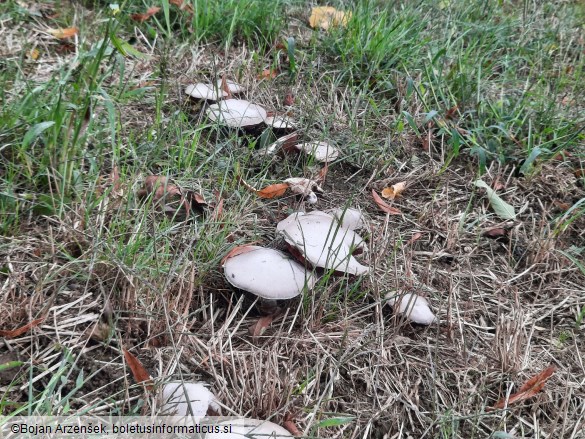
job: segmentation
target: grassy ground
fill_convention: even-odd
[[[191,0],[180,7],[163,0],[160,12],[141,24],[130,18],[153,5],[132,0],[121,4],[17,1],[0,3],[0,330],[15,329],[41,317],[44,321],[20,336],[0,341],[0,410],[3,414],[125,413],[147,413],[156,402],[134,383],[122,357],[122,345],[138,357],[154,378],[204,380],[223,403],[225,412],[281,422],[290,416],[307,437],[468,438],[502,437],[579,438],[585,425],[583,318],[585,314],[585,122],[584,118],[585,10],[584,2],[446,1],[332,3],[353,13],[346,27],[316,32],[307,25],[312,4],[296,1],[228,0]],[[364,278],[326,278],[310,295],[292,304],[261,337],[251,337],[248,332],[259,312],[224,280],[219,261],[235,245],[256,241],[275,248],[283,245],[275,234],[275,224],[296,209],[312,208],[293,196],[264,201],[238,183],[238,175],[258,188],[291,177],[314,177],[322,168],[302,155],[267,161],[253,152],[274,134],[225,132],[206,119],[201,104],[189,101],[182,90],[192,82],[215,80],[224,75],[247,87],[246,97],[272,111],[289,111],[298,122],[302,139],[334,141],[344,154],[330,166],[317,208],[359,207],[367,217],[368,250],[360,259],[372,268]],[[212,205],[224,204],[183,221],[160,214],[152,202],[136,196],[146,176],[166,175],[183,188],[199,192]],[[423,328],[401,321],[383,301],[388,292],[412,291],[428,298],[441,323]],[[558,369],[539,395],[501,411],[486,409],[552,363]],[[406,180],[407,190],[395,204],[404,215],[387,217],[373,202],[370,192]],[[472,184],[480,176],[519,212],[515,220],[501,221],[494,213],[484,192]],[[47,29],[78,27],[73,38],[57,39]],[[495,241],[482,235],[491,228],[505,228],[507,235]],[[263,77],[266,69],[278,71],[276,78]],[[293,95],[294,105],[285,108],[285,96]]]

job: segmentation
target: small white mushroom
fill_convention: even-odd
[[[272,116],[266,118],[265,123],[270,126],[276,129],[281,129],[292,130],[296,129],[295,121],[291,118],[286,116]]]
[[[248,250],[227,259],[224,264],[224,274],[229,283],[236,287],[254,294],[264,299],[273,300],[279,300],[290,299],[299,295],[306,287],[308,291],[314,286],[316,279],[312,274],[306,271],[304,267],[292,259],[286,254],[277,250],[256,246],[248,246]]]
[[[298,150],[310,155],[314,157],[316,161],[323,162],[332,162],[339,156],[340,152],[336,147],[331,144],[327,142],[319,141],[313,141],[315,142],[303,143],[295,145]]]
[[[363,215],[360,210],[349,208],[346,209],[342,208],[338,208],[331,212],[335,218],[339,221],[342,227],[351,230],[357,230],[364,227],[364,220]]]
[[[307,214],[293,214],[277,225],[277,231],[283,236],[287,243],[297,249],[308,262],[315,266],[356,275],[365,274],[369,269],[358,262],[352,255],[353,249],[363,246],[363,239],[353,231],[342,228],[332,216],[324,212],[314,211]]]
[[[205,416],[210,408],[219,414],[221,410],[218,401],[213,393],[208,390],[202,383],[178,382],[164,384],[162,391],[163,404],[161,409],[163,414],[177,416],[187,416],[191,415],[196,417]]]
[[[198,84],[193,84],[186,87],[185,93],[193,98],[205,100],[217,101],[227,96],[227,93],[221,89],[221,85],[216,89],[211,85],[200,83],[196,83]]]
[[[388,293],[385,297],[390,305],[392,305],[396,312],[405,315],[407,319],[411,320],[412,322],[425,325],[430,325],[438,320],[431,310],[429,306],[428,301],[424,298],[415,294],[407,293],[400,295],[393,293]]]
[[[207,116],[213,121],[234,128],[240,128],[254,126],[264,122],[267,115],[266,111],[261,107],[246,100],[232,99],[226,99],[210,106],[207,110]]]
[[[216,425],[220,426],[227,425],[231,426],[230,433],[221,432],[217,433],[213,432],[206,435],[206,439],[244,439],[248,438],[261,439],[275,439],[290,438],[294,437],[292,434],[282,427],[269,421],[241,418],[222,422]]]
[[[227,87],[232,94],[238,94],[244,91],[244,87],[230,80],[226,80]],[[217,82],[217,86],[220,91],[223,87],[222,81],[220,78]]]

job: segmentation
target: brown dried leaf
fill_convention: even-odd
[[[279,73],[277,69],[265,69],[256,77],[259,79],[273,79],[277,77]]]
[[[502,228],[493,228],[486,231],[481,235],[483,236],[492,239],[496,239],[501,238],[507,236],[508,232],[506,229]]]
[[[227,83],[226,77],[225,73],[222,77],[221,82],[221,88],[226,94],[226,99],[232,99],[232,93]]]
[[[70,38],[74,36],[78,33],[78,28],[76,27],[69,27],[71,28],[59,29],[53,29],[51,28],[47,29],[47,33],[51,34],[53,36],[58,39],[65,39]]]
[[[222,215],[223,211],[223,207],[224,201],[222,198],[220,198],[213,212],[212,216],[212,220],[216,221],[220,219]]]
[[[374,199],[375,202],[381,210],[389,214],[394,215],[402,215],[401,211],[400,210],[390,206],[377,194],[375,190],[372,190],[372,195]]]
[[[168,213],[173,214],[182,209],[184,209],[186,217],[188,217],[190,213],[190,206],[182,192],[178,186],[169,183],[167,178],[163,176],[150,176],[145,179],[143,187],[137,194],[141,199],[153,193],[153,201],[163,208]]]
[[[254,245],[252,244],[245,244],[247,245],[237,246],[231,249],[222,259],[220,264],[223,266],[227,260],[238,255],[254,250]]]
[[[270,185],[264,188],[257,191],[256,192],[257,195],[262,198],[269,199],[275,198],[283,195],[289,187],[289,184],[285,183],[279,183],[277,184]]]
[[[508,406],[514,403],[528,399],[534,396],[543,389],[546,382],[554,373],[556,370],[556,366],[550,366],[540,373],[527,380],[521,387],[517,393],[510,395],[507,402]],[[496,409],[503,409],[506,405],[506,398],[501,398],[493,408]]]
[[[382,197],[389,199],[394,199],[402,194],[406,187],[406,182],[400,182],[395,184],[382,190]]]
[[[0,336],[7,338],[14,338],[19,336],[30,330],[32,328],[37,326],[45,320],[43,316],[42,318],[36,319],[25,325],[16,329],[12,330],[0,330]]]
[[[151,6],[153,7],[148,8],[147,12],[142,14],[140,13],[132,14],[131,17],[132,20],[140,22],[144,22],[157,13],[161,10],[161,8],[156,6]]]
[[[123,348],[123,352],[125,360],[131,370],[132,374],[134,378],[137,383],[143,383],[148,391],[153,388],[153,384],[150,378],[149,374],[139,360],[125,348]]]
[[[287,93],[285,97],[283,102],[284,106],[293,106],[295,101],[294,95],[291,93]]]
[[[117,165],[114,165],[114,166],[110,175],[113,191],[116,193],[118,193],[120,189],[120,180],[119,169]]]
[[[298,437],[302,437],[303,433],[299,430],[292,419],[288,419],[284,421],[282,426],[292,434],[293,436]]]
[[[248,331],[251,336],[256,337],[262,335],[271,324],[274,319],[274,315],[264,316],[259,318],[255,323],[248,328]]]
[[[456,113],[458,109],[458,105],[457,104],[455,105],[449,109],[447,111],[445,114],[445,119],[447,119],[451,120],[455,119]]]
[[[418,232],[417,232],[407,241],[406,245],[410,245],[421,238],[423,235],[422,233]]]
[[[179,9],[187,12],[192,14],[194,11],[192,6],[182,0],[169,0],[169,3],[179,7]]]

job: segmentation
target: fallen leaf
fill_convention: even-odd
[[[110,175],[110,179],[112,184],[113,192],[118,193],[120,189],[120,184],[121,186],[120,180],[119,169],[117,165],[114,165],[114,166]]]
[[[345,27],[351,17],[351,13],[337,10],[336,8],[329,6],[323,6],[319,7],[313,7],[311,15],[309,19],[309,23],[312,28],[319,28],[326,30],[333,26],[341,26]]]
[[[458,105],[457,104],[455,105],[449,109],[447,111],[445,115],[445,119],[449,119],[451,120],[455,119],[456,113],[458,109]]]
[[[246,253],[255,249],[257,247],[252,243],[250,244],[243,245],[241,246],[237,246],[231,249],[222,259],[220,263],[222,267],[226,261],[231,258],[241,254]]]
[[[143,188],[138,191],[137,194],[140,199],[153,194],[153,201],[166,212],[173,215],[183,208],[184,210],[185,216],[188,217],[190,213],[190,206],[186,198],[178,186],[169,183],[167,177],[153,175],[147,177],[144,182]]]
[[[269,199],[275,198],[283,195],[289,187],[289,184],[285,183],[279,183],[277,184],[273,184],[266,187],[262,189],[256,191],[257,195],[262,198]]]
[[[487,193],[489,201],[494,211],[500,218],[512,220],[515,219],[516,215],[514,207],[507,203],[501,198],[496,194],[496,192],[483,181],[478,179],[475,183],[475,186],[485,189]]]
[[[372,195],[374,199],[374,200],[380,209],[385,212],[392,215],[400,215],[402,214],[400,210],[392,207],[385,202],[376,192],[375,190],[372,190]]]
[[[156,6],[151,6],[153,7],[148,8],[147,12],[142,14],[140,13],[133,14],[131,15],[131,19],[135,21],[143,22],[147,20],[161,10],[161,8]]]
[[[423,234],[419,232],[417,232],[407,241],[406,245],[410,245],[419,239],[423,236]]]
[[[225,73],[222,77],[221,82],[221,88],[224,93],[226,93],[226,98],[228,99],[232,99],[232,93],[230,87],[229,88],[226,78],[226,77]]]
[[[559,201],[557,200],[553,200],[553,204],[560,209],[565,211],[571,208],[571,204],[564,202]]]
[[[264,316],[259,318],[255,323],[248,328],[248,331],[251,336],[256,337],[262,335],[271,324],[274,319],[274,315]]]
[[[290,432],[293,436],[298,437],[302,437],[303,433],[297,427],[292,419],[286,419],[283,423],[283,427]]]
[[[501,409],[514,403],[528,399],[534,396],[543,389],[546,382],[554,373],[556,370],[556,366],[550,366],[525,382],[521,387],[518,392],[511,395],[510,396],[507,401],[505,397],[499,400],[493,408],[496,409]]]
[[[27,53],[28,57],[32,59],[32,60],[36,60],[39,58],[40,54],[39,50],[35,48],[33,49],[32,49]]]
[[[273,79],[277,77],[279,73],[277,69],[265,69],[256,77],[259,79]]]
[[[25,325],[16,329],[12,330],[0,330],[0,336],[7,338],[14,338],[19,336],[23,334],[32,328],[37,326],[45,320],[44,316],[43,318],[36,319]]]
[[[382,190],[382,197],[389,199],[394,199],[402,194],[406,187],[406,182],[400,182],[395,184]]]
[[[291,93],[287,93],[283,101],[284,106],[293,106],[295,101],[294,95]]]
[[[133,376],[136,382],[140,384],[143,382],[147,390],[151,390],[153,387],[153,385],[149,374],[139,360],[125,348],[123,348],[123,352],[125,360],[130,368]]]
[[[78,28],[76,27],[70,27],[72,28],[58,29],[53,29],[49,28],[46,32],[58,39],[65,39],[70,38],[78,34]]]
[[[508,232],[506,229],[502,228],[493,228],[486,231],[481,235],[483,236],[492,239],[496,239],[501,238],[507,236]]]
[[[187,12],[192,13],[194,12],[193,7],[187,3],[184,2],[184,0],[169,0],[169,3],[179,7],[179,9]]]
[[[220,219],[222,215],[223,211],[223,206],[224,202],[223,198],[220,198],[218,203],[213,212],[212,216],[212,220],[216,221]]]
[[[320,171],[316,179],[318,181],[322,183],[324,183],[325,180],[328,172],[328,164],[326,161],[325,165]]]

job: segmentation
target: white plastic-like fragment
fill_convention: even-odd
[[[227,87],[232,94],[238,94],[244,91],[244,87],[235,82],[230,80],[226,80]],[[223,87],[222,81],[221,79],[217,81],[217,87],[220,89],[224,88]]]
[[[329,143],[320,141],[314,141],[316,142],[303,143],[295,145],[295,149],[296,148],[301,151],[314,157],[316,161],[323,162],[331,162],[335,160],[339,156],[340,152],[336,147]]]
[[[249,246],[249,250],[245,252],[229,258],[224,262],[224,274],[229,283],[236,287],[254,294],[265,299],[277,300],[288,299],[298,296],[306,286],[309,291],[314,285],[316,280],[312,274],[306,271],[304,267],[292,259],[286,254],[277,250],[256,246]]]
[[[232,99],[227,99],[210,106],[207,110],[207,114],[210,119],[224,125],[234,128],[239,128],[257,125],[264,122],[267,115],[266,111],[261,107],[246,100]]]
[[[339,208],[332,211],[331,212],[335,218],[339,221],[342,227],[351,230],[357,230],[364,227],[364,222],[363,215],[360,210],[349,208],[345,209]]]
[[[241,418],[218,423],[219,426],[230,426],[229,433],[222,432],[218,433],[213,432],[206,435],[206,439],[286,439],[295,437],[290,432],[276,424],[269,421]]]
[[[162,408],[163,415],[186,416],[192,415],[196,417],[206,416],[208,409],[210,408],[219,414],[220,407],[214,394],[207,389],[202,383],[177,382],[173,382],[164,385],[162,392],[163,403]]]
[[[365,274],[369,269],[358,262],[352,255],[353,249],[363,246],[363,239],[353,231],[342,228],[332,216],[323,212],[316,211],[306,214],[293,214],[278,224],[277,231],[283,236],[287,243],[295,247],[309,263],[315,266],[356,275]]]
[[[185,92],[188,95],[193,97],[197,99],[216,101],[228,95],[221,88],[215,89],[211,85],[200,83],[196,83],[198,84],[193,84],[186,87]]]
[[[385,297],[397,312],[406,316],[410,320],[415,323],[426,325],[430,325],[438,320],[431,310],[429,306],[428,301],[424,298],[415,294],[407,293],[401,295],[397,295],[394,293],[388,293]]]
[[[292,130],[296,129],[295,122],[291,118],[284,116],[272,116],[266,118],[265,123],[270,126],[276,129],[283,129]]]

